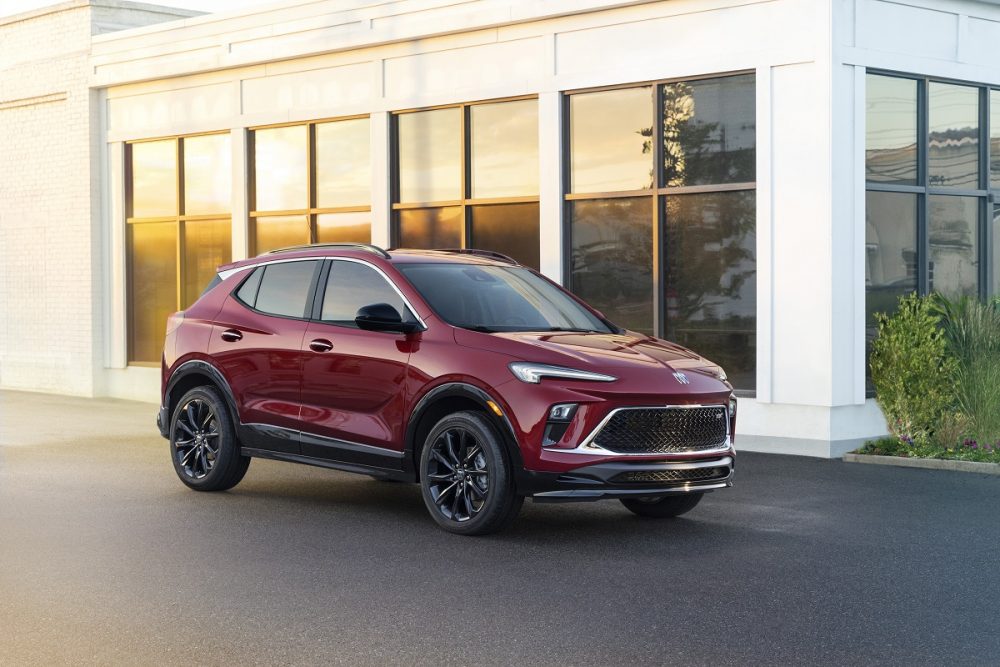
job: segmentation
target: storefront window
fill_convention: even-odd
[[[917,185],[917,80],[875,75],[868,75],[866,86],[866,177],[869,182],[892,183],[902,185]]]
[[[251,235],[253,252],[260,253],[284,247],[318,242],[369,243],[371,239],[371,187],[370,120],[362,117],[253,130],[253,158],[254,186],[251,215],[253,220]]]
[[[127,265],[128,361],[135,364],[157,364],[161,358],[167,315],[192,305],[215,274],[217,266],[231,262],[231,151],[229,133],[219,133],[127,144]],[[177,168],[179,159],[183,165],[182,171]]]
[[[756,124],[754,75],[747,74],[571,94],[568,105],[570,136],[568,211],[572,255],[568,274],[570,288],[620,326],[672,339],[724,366],[737,389],[751,391],[756,389],[756,201],[755,194]]]
[[[393,203],[396,246],[419,248],[475,248],[507,254],[525,265],[537,268],[539,264],[539,189],[538,122],[537,99],[522,99],[395,114],[397,200]]]

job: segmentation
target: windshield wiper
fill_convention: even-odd
[[[588,333],[604,333],[597,330],[591,329],[582,328],[562,327],[550,327],[540,331],[557,332],[565,332]]]

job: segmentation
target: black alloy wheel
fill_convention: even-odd
[[[460,522],[469,521],[483,510],[490,484],[490,471],[481,444],[477,441],[476,436],[464,427],[456,426],[441,432],[432,444],[426,474],[430,491],[438,510],[450,520]]]
[[[501,439],[484,414],[468,411],[445,416],[431,431],[425,441],[420,463],[422,495],[428,510],[439,526],[450,532],[466,535],[480,535],[500,531],[515,518],[523,503],[523,497],[516,495],[510,465]]]
[[[170,427],[170,443],[172,463],[180,480],[190,488],[201,491],[217,491],[232,488],[244,477],[251,458],[242,455],[227,404],[214,387],[204,386],[189,390],[177,403],[172,416]]]
[[[193,398],[181,406],[175,425],[178,432],[174,445],[177,464],[186,476],[196,480],[202,479],[208,475],[218,460],[220,431],[218,417],[213,409],[203,398]]]

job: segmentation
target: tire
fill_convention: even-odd
[[[483,415],[477,412],[465,411],[446,416],[437,423],[426,438],[420,460],[420,480],[422,495],[428,511],[441,528],[449,532],[462,535],[484,535],[502,530],[515,519],[525,499],[515,493],[512,470],[500,436]]]
[[[670,518],[679,516],[688,512],[696,507],[705,493],[688,493],[690,494],[674,495],[656,498],[642,497],[621,499],[621,503],[630,511],[642,517],[657,518]]]
[[[214,387],[202,386],[190,390],[178,401],[171,418],[169,435],[171,458],[176,473],[183,483],[196,491],[223,491],[231,488],[243,479],[251,459],[241,454],[232,419],[226,403]]]

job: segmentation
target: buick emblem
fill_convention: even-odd
[[[686,385],[690,384],[688,377],[682,372],[674,372],[673,375],[676,380],[682,385]]]

